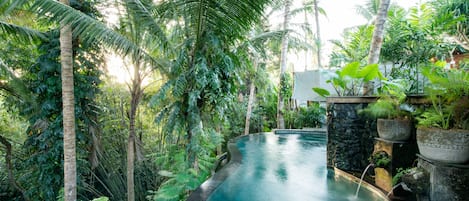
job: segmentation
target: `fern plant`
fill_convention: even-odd
[[[157,163],[164,169],[159,172],[159,174],[167,179],[164,181],[157,191],[151,191],[148,198],[152,200],[161,200],[168,201],[185,200],[190,192],[194,190],[211,175],[216,158],[213,154],[212,150],[221,142],[220,136],[214,131],[210,131],[197,136],[197,152],[196,156],[197,160],[197,165],[191,166],[188,162],[187,152],[174,146],[165,154],[156,158]]]
[[[409,85],[407,81],[402,79],[396,79],[392,80],[382,80],[383,85],[380,89],[377,101],[368,105],[365,109],[360,112],[370,115],[376,118],[399,119],[403,119],[410,118],[413,108],[405,103],[407,96],[405,92],[409,89]]]
[[[458,129],[469,129],[469,86],[469,72],[458,69],[445,69],[446,63],[444,62],[436,62],[434,66],[430,66],[423,68],[423,74],[428,78],[431,83],[427,88],[427,95],[432,104],[431,107],[421,114],[417,119],[420,126],[427,127],[435,127],[445,129],[449,129],[453,128]]]

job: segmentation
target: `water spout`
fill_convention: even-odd
[[[359,197],[358,196],[359,190],[363,181],[364,176],[366,172],[367,172],[370,167],[374,166],[373,162],[372,164],[371,162],[365,169],[361,176],[360,181],[355,194],[355,198]]]
[[[402,186],[404,190],[411,192],[412,192],[410,188],[408,188],[408,186],[403,182],[401,182],[392,187],[392,189],[388,192],[389,193],[385,196],[388,197],[391,195],[395,188],[399,187],[397,186]]]

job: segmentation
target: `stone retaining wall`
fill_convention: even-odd
[[[341,97],[339,98],[329,98],[327,102],[327,127],[328,133],[327,156],[327,165],[330,167],[335,167],[345,171],[359,172],[363,171],[368,164],[368,157],[373,153],[374,138],[378,136],[376,128],[376,120],[359,115],[357,111],[366,108],[369,103],[375,101],[377,97]]]

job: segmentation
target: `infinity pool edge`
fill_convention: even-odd
[[[237,146],[237,141],[243,138],[255,135],[276,134],[280,134],[280,135],[289,133],[292,134],[304,134],[308,132],[315,132],[317,135],[317,131],[327,133],[323,130],[316,129],[312,130],[293,130],[283,129],[281,130],[274,130],[274,132],[268,132],[245,135],[239,136],[230,140],[227,145],[228,150],[230,158],[229,162],[221,169],[217,172],[211,177],[199,186],[196,190],[191,193],[187,199],[187,201],[206,201],[211,195],[225,180],[231,173],[236,171],[241,164],[242,160],[242,156]],[[363,181],[362,186],[385,200],[389,200],[389,198],[380,190],[367,182]],[[339,176],[358,184],[359,179],[354,176],[334,167],[334,172],[336,176]]]

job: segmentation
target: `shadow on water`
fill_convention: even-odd
[[[286,182],[288,178],[288,174],[284,163],[280,163],[275,172],[275,176],[276,176],[278,181],[282,182]]]
[[[278,139],[278,144],[281,145],[285,145],[288,140],[288,136],[279,136]]]

